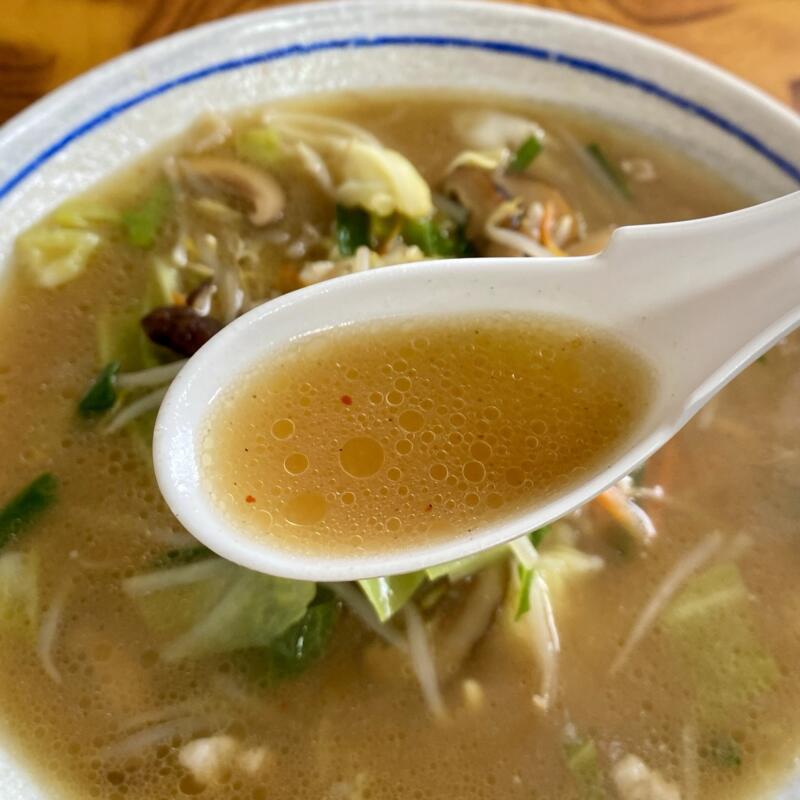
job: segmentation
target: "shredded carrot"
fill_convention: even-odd
[[[640,542],[647,544],[652,540],[656,533],[655,528],[648,514],[629,498],[625,494],[619,487],[613,486],[597,496],[596,502],[629,533]]]
[[[555,210],[552,202],[545,203],[540,229],[540,241],[550,252],[557,256],[566,256],[566,252],[556,245],[551,236],[551,231],[555,221]]]

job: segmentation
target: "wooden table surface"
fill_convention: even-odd
[[[181,29],[222,16],[268,6],[281,4],[281,0],[0,0],[0,123],[46,92],[92,66],[126,50]],[[744,77],[800,111],[800,0],[527,0],[532,4],[571,11],[622,25],[680,46]]]

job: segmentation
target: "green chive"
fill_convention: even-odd
[[[112,361],[103,368],[91,386],[81,399],[78,405],[78,411],[81,417],[89,417],[112,408],[117,398],[114,379],[120,367],[119,361]]]
[[[353,256],[359,247],[369,245],[370,233],[370,218],[368,213],[363,209],[356,207],[349,207],[336,205],[336,221],[335,225],[336,239],[339,251],[344,256]]]
[[[632,199],[632,194],[623,174],[608,159],[600,147],[597,143],[591,143],[587,145],[587,151],[613,184],[626,199]]]
[[[468,254],[469,244],[466,239],[463,227],[456,225],[449,220],[437,220],[430,217],[420,218],[407,219],[402,229],[402,236],[406,244],[418,246],[425,255],[437,257],[452,257],[459,258]]]
[[[0,549],[6,545],[15,538],[27,524],[52,504],[56,500],[57,480],[51,473],[43,473],[36,478],[7,503],[0,511]]]
[[[513,172],[521,172],[525,170],[541,152],[542,148],[541,142],[536,136],[532,135],[521,144],[509,165],[509,170]]]

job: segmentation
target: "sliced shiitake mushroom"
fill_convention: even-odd
[[[286,202],[285,193],[276,179],[271,175],[263,170],[228,157],[216,156],[200,156],[180,159],[178,165],[183,175],[193,182],[201,181],[206,182],[218,189],[243,199],[251,208],[248,218],[254,225],[264,226],[282,217]]]

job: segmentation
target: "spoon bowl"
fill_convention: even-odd
[[[286,295],[255,308],[221,331],[187,363],[169,389],[157,419],[153,448],[156,477],[164,497],[180,522],[202,542],[227,559],[258,571],[294,579],[338,581],[405,573],[464,557],[514,539],[569,513],[632,471],[674,435],[727,382],[800,323],[800,192],[744,210],[702,220],[617,229],[603,253],[585,257],[473,259],[419,262],[338,278]],[[444,314],[488,314],[511,312],[571,319],[611,333],[640,353],[652,368],[653,391],[650,407],[621,452],[595,470],[590,478],[537,505],[455,538],[381,554],[307,554],[278,547],[269,540],[233,529],[211,498],[202,474],[200,433],[211,405],[222,389],[299,337],[340,326],[389,319],[429,318]]]

